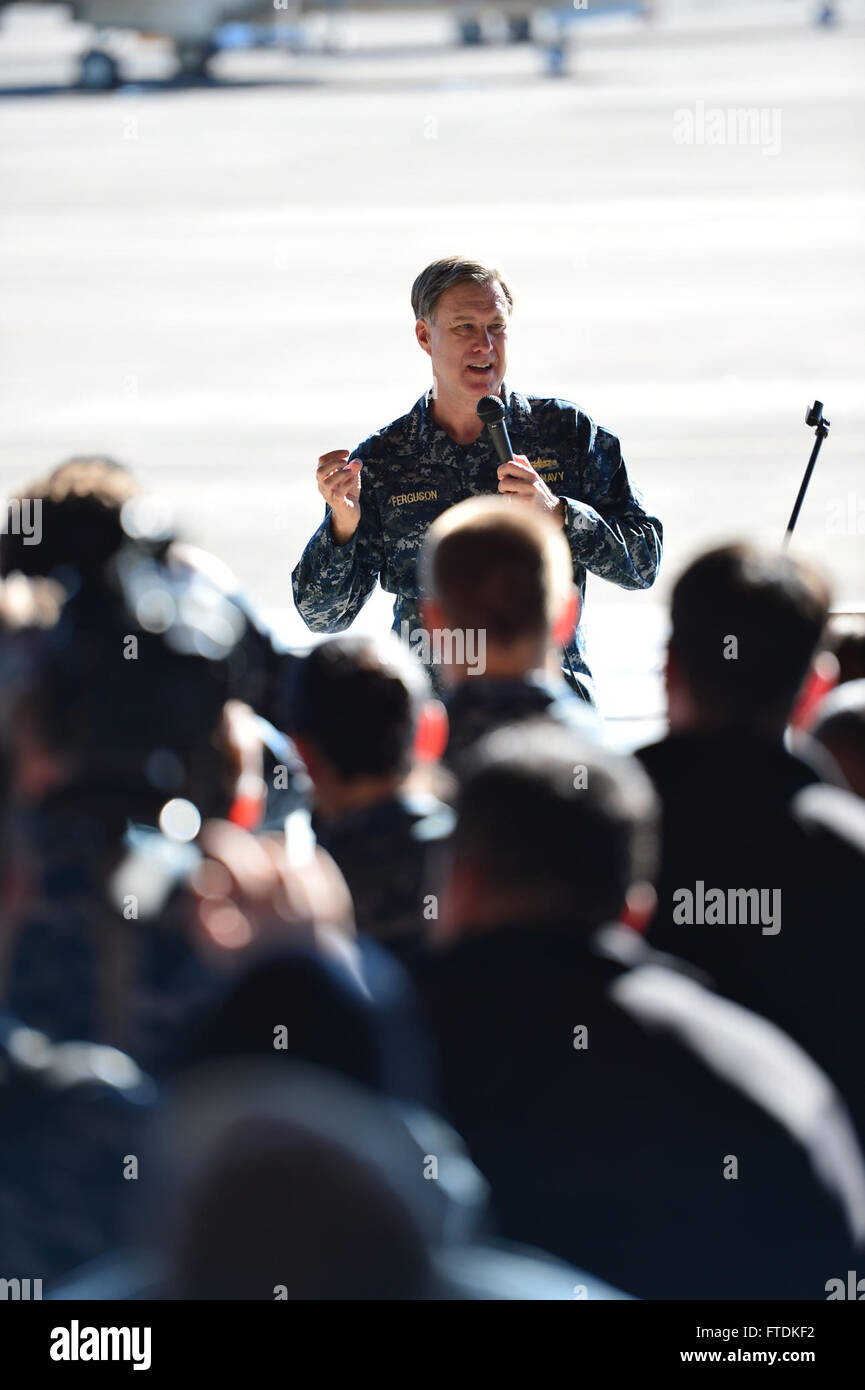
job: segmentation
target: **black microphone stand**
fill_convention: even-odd
[[[828,434],[831,423],[823,417],[823,404],[816,400],[806,415],[806,425],[815,428],[816,439],[782,542],[782,550],[787,549],[805,497],[822,443]]]

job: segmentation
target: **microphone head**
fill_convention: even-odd
[[[476,408],[478,416],[485,425],[490,425],[501,422],[504,418],[505,408],[500,396],[489,394],[479,400]]]

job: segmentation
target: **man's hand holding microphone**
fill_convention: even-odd
[[[480,400],[477,407],[477,414],[486,427],[499,460],[499,466],[497,470],[499,492],[509,498],[519,500],[535,506],[550,516],[555,516],[563,525],[567,515],[566,503],[552,492],[544,480],[529,462],[526,456],[514,455],[506,426],[504,406],[499,396],[487,395]]]

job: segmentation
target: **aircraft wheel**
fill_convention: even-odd
[[[511,43],[526,43],[531,41],[531,21],[529,16],[511,16],[508,20],[508,38]]]
[[[481,23],[476,19],[466,19],[459,22],[459,29],[461,42],[465,45],[480,45],[483,41],[483,35]]]
[[[110,91],[120,85],[120,71],[117,63],[111,55],[103,50],[94,49],[87,52],[81,59],[79,70],[79,86],[84,89],[94,91]]]
[[[201,80],[208,76],[207,69],[208,63],[217,51],[216,47],[212,43],[189,41],[181,41],[177,47],[177,56],[179,64],[179,76],[186,79]]]

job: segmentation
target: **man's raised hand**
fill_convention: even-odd
[[[360,519],[360,501],[362,460],[350,458],[350,450],[332,450],[319,458],[316,474],[318,490],[331,510],[330,522],[333,539],[338,546],[347,543],[355,533]]]

